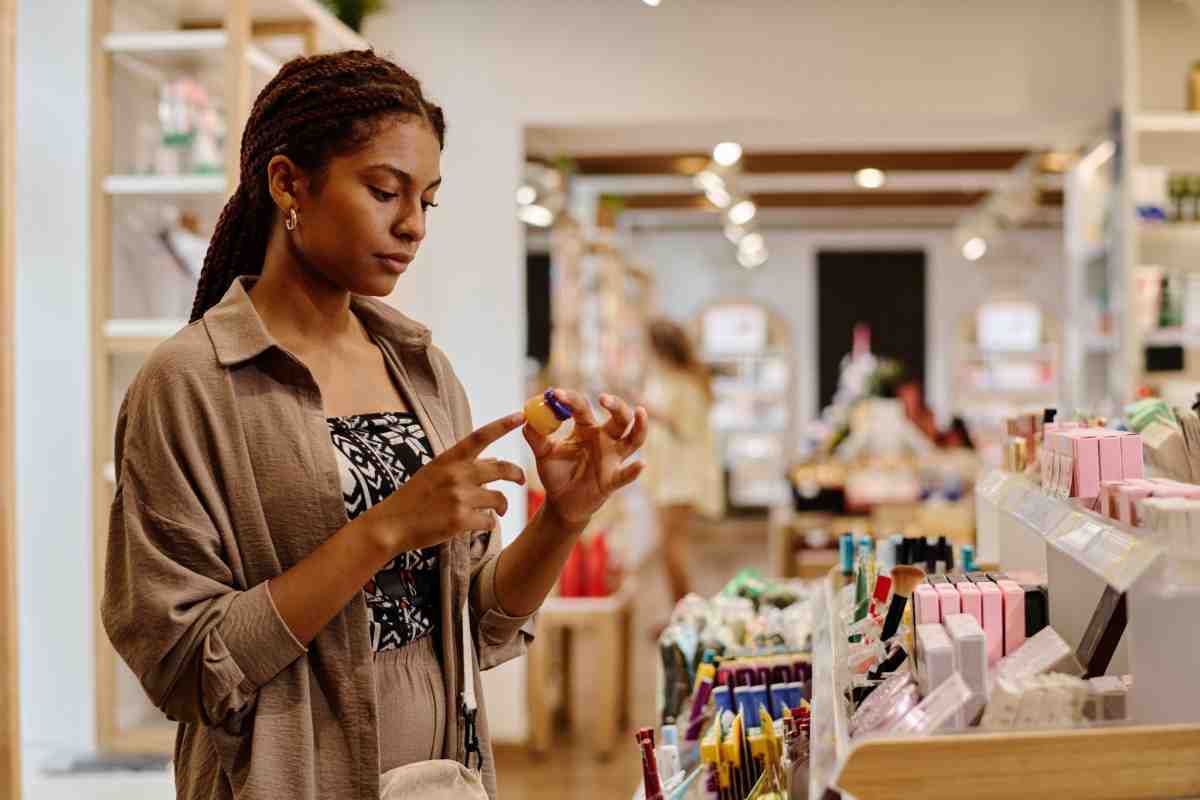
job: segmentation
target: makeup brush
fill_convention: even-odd
[[[897,565],[893,570],[893,592],[892,597],[881,633],[881,641],[886,641],[894,636],[900,625],[906,605],[914,589],[923,579],[926,573],[919,567],[908,565]]]

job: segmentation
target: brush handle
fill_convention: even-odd
[[[886,641],[895,635],[901,623],[908,597],[895,592],[891,600],[881,633],[881,641]]]

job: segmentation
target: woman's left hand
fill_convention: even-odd
[[[632,408],[624,401],[612,395],[600,395],[600,405],[609,412],[609,418],[602,424],[596,419],[586,397],[574,391],[555,389],[554,396],[571,409],[574,422],[573,432],[563,440],[553,440],[543,436],[526,424],[524,431],[525,436],[537,460],[538,471],[546,494],[546,506],[568,525],[582,528],[614,492],[636,480],[645,466],[640,462],[624,464],[646,442],[647,414],[643,407]]]

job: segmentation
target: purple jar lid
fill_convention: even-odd
[[[544,394],[544,400],[546,404],[559,421],[564,421],[568,419],[572,416],[571,409],[557,399],[552,389],[547,389]]]

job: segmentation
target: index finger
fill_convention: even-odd
[[[522,425],[525,420],[524,412],[517,412],[489,423],[479,428],[447,450],[444,455],[450,458],[475,459],[488,447],[493,443]]]

